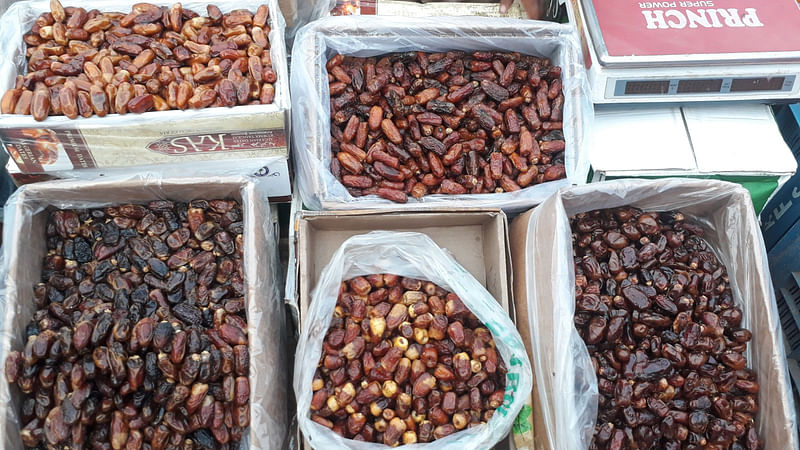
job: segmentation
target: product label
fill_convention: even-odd
[[[62,145],[65,152],[72,164],[72,168],[92,168],[97,167],[94,159],[85,140],[79,130],[71,129],[65,129],[63,130],[55,130],[57,138]]]
[[[80,121],[75,122],[80,128],[62,129],[24,128],[0,129],[0,139],[11,157],[23,173],[55,172],[65,170],[159,164],[174,162],[178,156],[182,162],[288,156],[287,138],[285,131],[285,112],[230,114],[200,118],[182,118],[181,111],[163,112],[163,120],[132,123],[122,116],[111,116],[88,123]]]
[[[35,128],[0,129],[0,135],[6,150],[10,157],[23,172],[43,172],[43,166],[55,164],[58,158],[59,148],[59,142],[55,130]]]
[[[376,15],[414,17],[447,16],[474,16],[522,18],[526,17],[519,3],[515,2],[506,14],[500,14],[499,9],[499,1],[492,2],[488,1],[484,3],[438,2],[421,3],[410,1],[384,0],[337,0],[337,4],[331,12],[332,15]]]
[[[800,40],[791,38],[800,26],[800,7],[793,1],[723,0],[691,1],[659,1],[597,0],[593,3],[608,52],[612,56],[649,56],[687,54],[722,54],[727,53],[800,51]]]
[[[208,133],[165,137],[150,143],[145,147],[149,150],[166,155],[177,156],[200,153],[217,152],[229,152],[246,151],[256,149],[278,147],[286,147],[286,141],[284,130],[259,130],[252,131]]]

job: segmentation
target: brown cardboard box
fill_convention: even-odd
[[[38,123],[32,116],[0,114],[0,142],[23,173],[38,173],[76,169],[121,167],[168,163],[184,164],[201,161],[282,156],[288,158],[289,124],[290,117],[289,78],[284,37],[284,23],[277,0],[214,1],[224,13],[242,7],[252,11],[265,2],[269,8],[269,50],[277,77],[274,104],[208,108],[197,110],[152,111],[141,114],[110,114],[104,117],[70,119],[64,116],[51,116]],[[15,2],[0,20],[0,52],[4,57],[0,64],[0,94],[14,86],[15,78],[22,68],[14,63],[24,62],[25,45],[22,39],[41,12],[49,11],[49,3],[45,1]],[[132,3],[115,0],[96,0],[90,7],[103,11],[129,11]],[[207,2],[183,2],[183,8],[205,14]],[[153,0],[154,4],[169,7],[173,0]],[[65,0],[65,6],[73,6]]]
[[[516,281],[520,279],[524,280],[527,269],[526,263],[527,235],[528,225],[533,209],[513,219],[511,225],[509,235],[512,251],[511,255],[513,271],[512,275],[514,280],[513,295],[519,300],[515,300],[515,311],[518,311],[520,319],[516,322],[518,330],[526,347],[530,361],[534,361],[530,343],[533,337],[531,327],[528,320],[527,287],[524,281]],[[546,430],[545,425],[542,419],[541,402],[532,400],[532,407],[531,422],[534,430]],[[541,450],[549,448],[542,441],[547,438],[545,433],[534,434],[532,449]],[[536,371],[542,369],[535,367],[532,362],[532,368],[534,372],[532,399],[539,399]],[[540,239],[548,239],[543,234]]]
[[[755,371],[761,386],[758,413],[755,418],[759,435],[766,448],[798,448],[797,425],[778,314],[770,279],[767,258],[752,202],[747,191],[735,184],[711,180],[665,179],[661,180],[617,180],[561,190],[534,209],[514,219],[510,235],[514,272],[514,294],[518,328],[529,353],[534,371],[534,420],[536,449],[579,448],[578,437],[582,435],[591,439],[595,417],[589,418],[593,395],[597,395],[597,384],[588,353],[572,322],[575,295],[571,235],[567,218],[581,212],[629,205],[650,211],[679,210],[705,230],[704,237],[727,268],[735,301],[743,310],[742,326],[751,330],[754,336],[747,349],[748,366]]]
[[[592,107],[584,91],[585,75],[573,29],[566,25],[535,21],[474,17],[428,17],[352,16],[348,17],[325,17],[306,26],[296,39],[293,48],[292,95],[298,100],[293,111],[295,123],[304,124],[293,129],[295,180],[307,208],[317,210],[383,209],[432,209],[476,207],[501,208],[507,212],[521,212],[539,203],[561,188],[585,182],[588,172],[588,163],[584,142],[588,132]],[[418,199],[409,198],[405,206],[371,194],[355,198],[330,172],[330,117],[328,81],[325,63],[334,54],[368,57],[401,51],[441,52],[451,50],[474,51],[515,51],[523,54],[544,56],[562,68],[563,91],[565,98],[563,129],[566,143],[565,160],[567,178],[528,186],[513,192],[456,195],[434,194]]]
[[[510,289],[510,260],[507,237],[507,219],[502,211],[495,209],[472,209],[455,212],[451,211],[355,211],[323,212],[299,211],[294,221],[295,257],[294,268],[290,261],[290,270],[295,270],[296,288],[295,300],[298,304],[301,324],[317,279],[333,254],[345,240],[352,236],[376,230],[405,231],[424,233],[445,249],[493,295],[514,320],[513,304]],[[511,439],[507,438],[495,447],[501,449],[510,449]],[[310,444],[299,436],[298,430],[298,442],[302,442],[305,449],[311,449]]]
[[[84,207],[126,203],[143,203],[159,199],[186,201],[197,198],[233,198],[241,203],[244,216],[244,255],[249,344],[250,348],[250,421],[249,436],[251,448],[278,448],[288,435],[289,422],[287,401],[290,390],[285,344],[284,307],[280,299],[278,281],[277,239],[273,222],[269,221],[270,207],[259,183],[244,177],[204,177],[156,179],[132,175],[126,178],[86,181],[57,181],[33,184],[22,188],[11,201],[5,217],[5,240],[3,273],[5,291],[0,302],[3,308],[0,317],[0,361],[4,361],[9,350],[22,348],[25,327],[34,313],[33,287],[40,279],[43,257],[47,253],[45,231],[48,213],[55,207]],[[5,375],[0,375],[0,411],[4,418],[0,422],[0,448],[21,448],[19,416],[20,390],[6,381]]]

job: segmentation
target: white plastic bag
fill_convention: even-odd
[[[582,212],[631,205],[647,211],[679,210],[707,231],[704,236],[728,271],[735,301],[743,311],[742,326],[752,330],[753,338],[747,349],[748,367],[754,369],[761,388],[756,419],[758,433],[768,449],[798,449],[797,423],[779,320],[763,242],[749,193],[739,185],[711,180],[664,179],[660,180],[618,180],[565,189],[545,201],[531,213],[518,219],[527,222],[527,247],[518,250],[525,252],[528,317],[518,316],[519,321],[525,320],[538,337],[531,342],[535,367],[548,368],[536,371],[536,384],[544,429],[536,440],[548,440],[543,445],[556,449],[587,449],[591,441],[597,416],[597,381],[587,348],[574,326],[575,297],[573,255],[569,217]]]
[[[305,205],[310,209],[397,208],[398,204],[375,196],[353,197],[330,172],[330,99],[325,62],[336,54],[364,57],[407,51],[516,51],[524,54],[549,57],[554,64],[562,67],[563,92],[565,98],[563,128],[566,143],[565,160],[567,178],[528,187],[515,192],[498,194],[428,195],[419,200],[409,199],[408,206],[436,208],[456,203],[460,206],[481,207],[501,207],[507,211],[519,211],[539,203],[560,188],[586,183],[589,167],[584,147],[593,111],[576,33],[571,26],[535,21],[477,17],[447,17],[413,18],[365,16],[325,17],[304,27],[297,34],[292,52],[293,69],[291,74],[293,133],[293,157],[297,184]]]
[[[346,439],[310,419],[309,409],[313,392],[311,384],[322,350],[322,344],[330,323],[338,297],[341,282],[357,276],[380,273],[389,273],[430,281],[457,294],[463,302],[491,332],[501,357],[507,366],[505,402],[496,411],[488,423],[461,431],[429,444],[404,445],[404,449],[434,449],[456,450],[489,448],[508,434],[532,387],[531,366],[521,339],[514,325],[498,303],[480,283],[426,235],[418,233],[376,231],[351,237],[337,250],[324,270],[311,296],[311,302],[303,324],[295,359],[294,389],[297,400],[298,419],[301,430],[313,447],[323,449],[344,448],[363,450],[388,447],[382,444],[367,443]]]

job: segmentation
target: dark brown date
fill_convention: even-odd
[[[368,58],[334,55],[326,65],[329,80],[332,147],[332,174],[355,196],[374,194],[396,202],[406,202],[410,193],[416,200],[430,194],[470,194],[511,192],[538,184],[566,178],[565,145],[561,122],[564,97],[562,93],[561,70],[546,59],[517,53],[452,51],[441,53],[412,52],[391,54]],[[353,160],[354,149],[381,157]],[[393,157],[393,164],[388,164],[383,155]]]
[[[234,448],[242,438],[241,429],[249,425],[250,368],[242,258],[242,209],[235,200],[194,200],[188,203],[161,200],[142,205],[128,204],[97,209],[55,210],[49,214],[44,238],[47,246],[40,282],[33,289],[37,309],[25,330],[26,346],[10,352],[5,362],[6,379],[22,389],[22,443],[29,448],[162,448],[172,447],[189,448]]]
[[[647,213],[630,207],[580,213],[571,219],[576,280],[576,314],[574,322],[589,350],[596,371],[600,396],[597,423],[590,449],[658,448],[762,448],[754,419],[759,389],[754,373],[746,369],[747,361],[744,354],[752,333],[740,327],[742,311],[734,302],[726,270],[702,235],[702,230],[677,212]],[[537,101],[560,94],[539,89]],[[541,151],[562,147],[544,142]],[[746,433],[748,441],[745,447],[742,438]]]

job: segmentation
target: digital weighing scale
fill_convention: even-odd
[[[568,0],[570,19],[578,27],[594,103],[647,103],[711,101],[769,101],[800,98],[800,9],[794,0],[716,0],[700,1]]]

